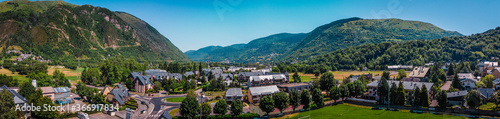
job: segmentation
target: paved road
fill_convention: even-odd
[[[156,97],[150,98],[149,102],[153,104],[154,106],[153,111],[149,113],[146,119],[156,119],[160,118],[164,111],[165,112],[169,112],[174,109],[176,108],[180,108],[180,104],[182,103],[174,102],[167,102],[161,101],[166,98],[179,97],[183,97],[187,96],[184,94],[180,94],[182,95],[169,95],[161,97]],[[201,89],[197,90],[196,89],[195,93],[198,94],[201,92]],[[199,99],[202,97],[199,95],[196,97]],[[201,100],[198,102],[201,103]]]

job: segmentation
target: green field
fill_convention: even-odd
[[[315,79],[317,77],[313,76],[300,76],[301,81],[304,82],[309,82]],[[292,80],[293,80],[293,79],[292,78]]]
[[[169,102],[181,102],[187,97],[176,97],[172,98],[166,98],[166,101]]]
[[[330,106],[315,110],[308,112],[302,112],[298,115],[296,113],[289,116],[285,116],[284,118],[295,119],[299,116],[301,118],[306,118],[310,114],[310,118],[317,119],[331,119],[338,118],[343,119],[341,118],[348,119],[462,119],[466,117],[447,115],[436,115],[428,113],[419,114],[407,112],[397,111],[374,110],[367,108],[356,107],[342,104],[334,106]]]

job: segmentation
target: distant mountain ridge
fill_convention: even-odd
[[[275,59],[279,56],[291,49],[303,39],[307,34],[303,33],[291,34],[293,33],[280,33],[264,37],[253,40],[246,44],[236,44],[224,47],[220,46],[209,46],[196,50],[192,50],[185,52],[188,57],[194,61],[207,61],[209,56],[211,62],[238,62],[236,63],[245,62],[269,62]]]
[[[353,17],[334,21],[316,28],[312,31],[308,33],[294,34],[280,33],[253,40],[240,49],[234,47],[210,46],[199,49],[186,52],[185,53],[189,58],[195,61],[207,61],[208,56],[210,56],[210,61],[217,62],[227,62],[246,63],[279,61],[292,62],[298,59],[301,61],[308,60],[321,55],[341,49],[367,44],[378,43],[392,41],[402,41],[424,39],[426,40],[454,36],[464,36],[456,31],[446,31],[429,23],[396,19],[364,19]]]
[[[412,21],[397,19],[363,19],[355,17],[353,18],[341,19],[318,27],[309,33],[309,35],[305,38],[292,50],[279,59],[282,61],[293,61],[294,59],[307,60],[317,56],[332,52],[336,50],[365,44],[386,42],[389,41],[402,41],[424,39],[426,40],[452,36],[464,36],[456,31],[446,31],[429,23],[427,23],[416,21]]]
[[[0,32],[0,47],[5,49],[10,46],[20,46],[25,51],[31,51],[35,54],[51,60],[53,65],[60,65],[75,64],[79,58],[83,62],[94,63],[111,56],[120,56],[130,57],[143,62],[162,62],[167,61],[186,62],[191,61],[177,47],[150,25],[142,20],[130,14],[122,12],[113,12],[105,8],[88,5],[75,5],[61,1],[32,1],[16,0],[0,2]]]

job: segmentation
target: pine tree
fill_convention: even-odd
[[[447,75],[450,76],[454,74],[455,74],[454,69],[454,63],[450,63],[450,66],[448,68]]]
[[[403,106],[405,105],[406,101],[406,96],[405,91],[403,85],[403,84],[404,83],[400,82],[397,90],[399,91],[397,91],[398,99],[397,97],[398,103],[396,104]]]
[[[421,102],[420,104],[421,100],[420,102],[421,98],[420,100],[420,88],[419,87],[415,87],[413,94],[412,98],[413,96],[413,100],[412,103],[413,101],[413,106],[416,107],[420,106]]]
[[[428,91],[426,87],[426,85],[422,85],[422,89],[420,93],[421,93],[420,100],[421,98],[421,106],[425,107],[429,107],[429,98]]]
[[[452,81],[452,86],[455,88],[459,88],[459,90],[461,86],[460,82],[461,84],[459,77],[458,79],[458,75],[457,74],[459,73],[455,73],[454,77]]]

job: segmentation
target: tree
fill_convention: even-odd
[[[220,100],[216,103],[214,108],[213,111],[214,113],[220,115],[225,115],[223,114],[227,113],[228,109],[227,111],[228,105],[224,99],[222,99]]]
[[[459,83],[461,83],[458,77],[457,73],[456,72],[452,81],[452,86],[455,88],[460,88],[461,86],[461,84]]]
[[[395,94],[399,95],[397,97],[398,101],[397,104],[403,106],[406,104],[406,97],[407,99],[404,87],[402,82],[400,82],[398,86],[397,93]]]
[[[365,86],[362,81],[358,80],[356,80],[355,82],[354,80],[354,84],[353,82],[355,88],[354,91],[354,96],[358,96],[362,95],[365,91]]]
[[[301,95],[300,95],[301,97],[300,102],[303,106],[304,104],[303,108],[306,109],[310,107],[311,99],[310,95],[309,90],[305,90],[303,91],[302,91]]]
[[[397,80],[400,80],[406,77],[407,75],[404,69],[400,69],[399,71],[398,69],[398,76]]]
[[[397,87],[395,82],[392,82],[390,89],[389,98],[390,96],[389,101],[389,103],[394,104],[396,104],[398,101],[397,96],[398,98],[397,92],[397,88],[399,87]]]
[[[12,94],[7,90],[1,90],[0,93],[0,118],[5,119],[13,119],[17,118],[15,108],[15,103]]]
[[[456,73],[454,71],[455,66],[454,68],[454,63],[450,63],[450,66],[448,68],[447,75],[450,76]]]
[[[202,116],[206,117],[210,115],[211,111],[212,113],[211,107],[209,103],[206,102],[202,104]]]
[[[386,100],[386,99],[388,95],[389,88],[389,84],[388,84],[386,76],[384,74],[386,74],[384,71],[382,78],[381,79],[378,84],[378,88],[377,93],[378,94],[380,98],[379,101],[380,101],[379,104],[383,104],[384,100]]]
[[[494,76],[490,74],[489,75],[485,75],[487,76],[481,78],[481,82],[483,82],[485,84],[486,88],[493,88],[493,84]]]
[[[198,113],[200,107],[198,102],[196,98],[197,97],[187,96],[182,102],[180,106],[180,114],[185,118],[190,119],[194,119],[195,117]]]
[[[494,95],[492,99],[494,104],[496,105],[495,112],[497,110],[500,104],[500,93],[496,93],[498,94]]]
[[[242,100],[234,100],[233,102],[232,100],[231,107],[231,114],[236,115],[238,115],[242,113],[243,111],[243,105],[241,101]]]
[[[267,113],[265,114],[269,115],[270,112],[274,111],[274,103],[273,99],[269,96],[263,96],[265,97],[261,98],[261,103],[260,101],[259,108],[263,111]]]
[[[334,76],[331,72],[327,72],[323,74],[320,79],[320,83],[321,87],[320,85],[321,90],[325,91],[329,91],[331,87],[334,87],[332,86],[336,85],[336,80],[335,82]]]
[[[154,88],[155,92],[159,92],[161,90],[162,86],[162,85],[159,81],[155,81],[153,84],[153,90]]]
[[[351,97],[355,95],[355,91],[356,91],[354,84],[351,82],[352,83],[347,83],[347,85],[346,85],[348,88],[349,93],[348,97]]]
[[[385,78],[387,80],[391,79],[390,78],[390,73],[386,71],[385,70],[382,74],[382,77],[380,78]]]
[[[314,75],[316,78],[317,79],[320,75],[320,70],[319,70],[315,69],[317,70],[313,70]]]
[[[273,97],[274,104],[275,106],[274,107],[280,110],[281,113],[283,113],[283,109],[286,109],[289,105],[288,106],[289,102],[289,98],[286,94],[285,92],[280,92],[273,94],[272,99]]]
[[[126,86],[129,90],[134,89],[133,84],[133,80],[130,78],[126,80],[125,84]],[[165,78],[165,80],[166,80],[166,79]]]
[[[33,93],[34,91],[35,93],[36,89],[31,83],[32,82],[26,81],[23,83],[22,83],[20,88],[18,92],[19,92],[19,94],[27,99],[28,99],[32,98],[30,97]]]
[[[466,98],[466,102],[469,107],[469,109],[475,109],[481,105],[481,93],[480,95],[479,91],[475,90],[472,90],[468,92],[465,98]]]
[[[438,107],[444,109],[447,107],[448,103],[447,96],[447,92],[443,90],[439,91],[436,95],[437,100],[438,104]]]
[[[314,103],[315,104],[319,107],[323,107],[324,104],[323,95],[320,89],[316,88],[317,89],[313,89],[312,95],[312,99]]]
[[[47,111],[41,110],[39,111],[33,111],[32,113],[32,117],[39,119],[43,119],[56,118],[59,116],[59,112],[55,111]],[[41,96],[41,90],[39,91],[37,90],[40,95],[38,96],[32,96],[34,97],[38,97],[34,99],[37,100],[32,102],[35,106],[45,107],[43,106],[55,106],[52,102],[51,98],[45,96]]]
[[[434,73],[431,78],[431,82],[437,85],[439,85],[441,81],[440,80],[437,74],[438,73]]]
[[[426,89],[426,85],[422,85],[420,97],[421,101],[419,102],[421,102],[421,106],[425,107],[429,107],[429,102],[430,104],[429,100],[429,97],[428,92],[429,94],[427,87]]]
[[[292,106],[294,112],[297,106],[298,107],[300,104],[300,96],[298,91],[296,90],[292,90],[289,94],[290,102],[291,107]]]
[[[347,97],[349,96],[349,89],[345,84],[341,84],[343,85],[340,85],[339,90],[340,96],[342,99],[343,100]]]
[[[301,79],[297,72],[295,72],[293,76],[294,82],[301,82]]]
[[[412,103],[413,101],[413,106],[416,107],[422,106],[421,105],[420,92],[421,92],[419,87],[415,87],[413,94],[412,98],[413,96],[413,100]]]
[[[335,104],[336,102],[336,100],[340,99],[341,94],[340,91],[339,86],[338,88],[335,84],[335,86],[333,86],[330,90],[329,94],[330,98],[334,100]]]

